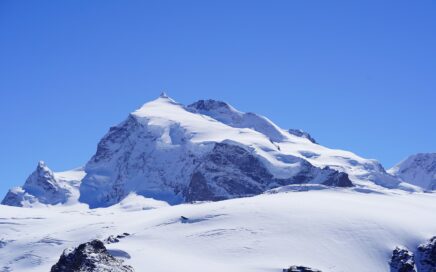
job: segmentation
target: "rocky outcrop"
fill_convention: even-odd
[[[194,201],[219,200],[237,197],[256,195],[262,193],[271,188],[293,184],[302,184],[314,182],[333,187],[349,187],[353,186],[347,174],[336,171],[327,167],[323,169],[317,168],[313,166],[308,162],[298,158],[294,158],[301,166],[298,172],[290,178],[278,178],[274,177],[262,161],[256,156],[244,148],[234,144],[228,143],[216,143],[210,153],[201,159],[201,162],[192,175],[190,182],[184,193],[185,201]]]
[[[321,272],[321,270],[319,270],[303,266],[291,266],[291,267],[287,269],[283,269],[283,272]]]
[[[111,235],[107,238],[104,241],[105,244],[111,244],[120,242],[120,240],[125,238],[131,235],[128,233],[122,233],[124,234],[116,235]]]
[[[184,194],[187,201],[220,200],[235,197],[247,196],[262,193],[267,184],[273,180],[273,176],[258,159],[243,148],[238,146],[225,143],[217,143],[208,155],[204,157],[201,162],[192,175],[191,180]]]
[[[419,245],[418,249],[417,258],[418,271],[421,272],[436,272],[436,236],[432,238],[429,241]]]
[[[35,202],[35,198],[25,193],[25,191],[20,187],[16,187],[9,190],[6,195],[3,199],[1,203],[3,205],[21,207],[23,206],[23,202],[27,200]]]
[[[419,245],[417,249],[416,254],[407,249],[402,247],[398,247],[393,251],[390,263],[391,272],[436,272],[436,236],[426,242]]]
[[[331,169],[327,167],[323,169],[327,174],[326,179],[320,183],[324,185],[332,187],[352,187],[354,186],[352,182],[349,178],[348,174]]]
[[[313,143],[317,144],[316,140],[308,133],[300,129],[289,129],[288,132],[289,133],[295,136],[300,137],[307,139]]]
[[[415,262],[414,255],[412,252],[405,248],[398,247],[394,249],[390,262],[390,272],[416,272]]]
[[[59,260],[51,269],[51,272],[133,272],[134,270],[131,266],[123,264],[123,261],[112,256],[107,250],[102,242],[98,240],[93,240],[93,241],[79,245],[76,249],[68,249],[64,251]]]

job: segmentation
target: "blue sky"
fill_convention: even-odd
[[[387,168],[414,152],[436,152],[436,2],[432,0],[352,1],[139,1],[84,0],[68,1],[30,1],[2,0],[0,4],[0,180],[0,195],[12,186],[21,185],[36,166],[38,160],[45,160],[52,169],[59,171],[83,165],[94,154],[98,141],[111,126],[123,120],[132,111],[147,101],[156,98],[163,89],[180,103],[189,103],[202,98],[212,98],[226,101],[243,111],[250,111],[265,115],[284,128],[301,128],[308,131],[323,145],[350,150],[364,157],[379,159]]]

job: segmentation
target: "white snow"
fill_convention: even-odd
[[[255,153],[265,160],[269,169],[276,177],[285,178],[292,174],[294,168],[299,166],[292,161],[292,157],[297,157],[305,159],[313,165],[322,168],[327,166],[349,174],[352,181],[357,185],[369,188],[376,188],[380,185],[390,188],[400,188],[411,191],[421,190],[409,184],[402,183],[395,178],[386,173],[381,164],[376,161],[362,158],[351,152],[329,148],[316,144],[305,138],[296,136],[280,128],[267,118],[251,113],[244,113],[223,102],[215,101],[209,102],[211,109],[194,111],[191,107],[183,106],[167,96],[162,96],[157,99],[146,104],[131,115],[158,129],[163,129],[167,131],[161,138],[164,144],[174,144],[169,132],[172,125],[176,124],[184,129],[184,133],[189,136],[189,140],[195,143],[202,143],[228,141],[239,143],[244,146],[253,148]]]
[[[401,162],[395,166],[388,170],[388,172],[404,181],[415,185],[427,190],[436,190],[436,153],[420,153],[411,156]]]
[[[118,243],[108,245],[109,249],[121,256],[138,271],[190,271],[229,272],[278,271],[291,265],[305,265],[327,272],[363,272],[388,271],[388,261],[395,246],[403,246],[413,249],[419,244],[436,234],[436,195],[420,193],[363,194],[347,190],[315,190],[313,191],[266,194],[254,197],[207,203],[170,206],[159,205],[157,209],[120,209],[137,205],[139,197],[132,195],[119,204],[108,208],[89,210],[81,206],[38,208],[20,208],[0,206],[0,236],[5,245],[0,250],[0,271],[48,271],[58,259],[63,250],[95,238],[102,239],[126,232],[132,234]],[[185,216],[189,220],[181,221],[179,216]]]

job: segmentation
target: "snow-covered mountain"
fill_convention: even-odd
[[[388,172],[404,181],[415,185],[423,188],[427,190],[436,190],[436,153],[418,153],[420,154],[413,155],[409,157],[392,168]]]
[[[42,161],[40,161],[37,166],[36,170],[30,175],[23,186],[14,188],[9,191],[1,203],[2,205],[19,206],[23,206],[27,207],[36,206],[43,204],[51,204],[49,205],[72,203],[77,202],[79,195],[79,189],[80,182],[83,178],[85,173],[82,169],[75,169],[70,171],[55,173]]]
[[[128,116],[124,122],[110,129],[100,142],[96,153],[85,167],[86,175],[80,187],[80,201],[88,204],[92,207],[108,206],[119,202],[131,192],[172,203],[203,200],[218,200],[258,194],[269,189],[290,184],[313,183],[347,187],[354,185],[367,188],[404,188],[413,190],[413,187],[399,181],[387,173],[378,162],[361,158],[350,152],[329,149],[316,144],[304,134],[298,136],[280,128],[266,118],[252,113],[244,113],[223,102],[211,100],[201,100],[188,106],[181,105],[164,94],[157,99],[148,103]]]
[[[163,93],[159,98],[146,104],[130,114],[126,120],[109,130],[99,143],[95,154],[86,165],[84,169],[85,177],[60,179],[45,166],[40,166],[22,188],[12,189],[2,203],[10,205],[24,205],[21,203],[35,203],[54,204],[67,202],[71,195],[77,196],[77,189],[80,183],[80,201],[94,207],[105,207],[118,203],[132,192],[173,204],[192,201],[216,200],[255,195],[277,187],[295,184],[319,184],[336,187],[354,187],[358,190],[370,190],[401,189],[411,191],[420,191],[418,187],[409,184],[387,173],[378,161],[365,159],[347,151],[331,149],[320,145],[306,132],[294,129],[284,130],[265,117],[252,113],[244,113],[224,102],[212,100],[201,100],[187,106],[178,103]]]

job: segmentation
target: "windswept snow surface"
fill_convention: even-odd
[[[436,234],[436,198],[435,194],[413,193],[370,194],[357,193],[349,189],[329,189],[300,192],[265,194],[249,198],[242,198],[216,202],[164,206],[157,202],[150,202],[132,195],[121,204],[106,208],[89,210],[81,206],[73,206],[37,208],[21,208],[0,206],[0,271],[48,271],[56,262],[65,248],[74,247],[95,238],[103,240],[109,236],[126,232],[132,234],[117,243],[106,245],[116,256],[123,258],[138,271],[167,272],[171,271],[246,272],[262,271],[270,272],[294,265],[303,265],[319,269],[325,272],[378,272],[389,271],[389,261],[393,249],[397,246],[413,248]],[[127,206],[130,200],[135,205],[146,202],[149,209],[121,209]],[[180,220],[181,216],[187,217],[187,220]],[[150,203],[156,204],[153,210]]]

